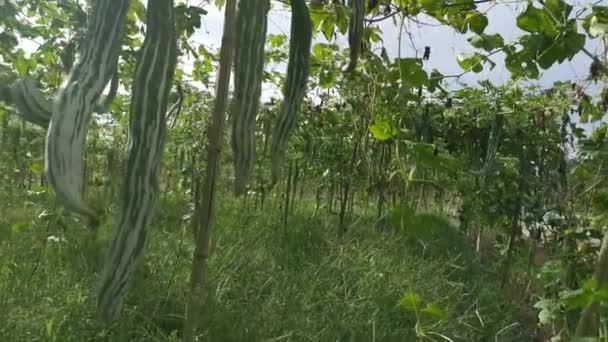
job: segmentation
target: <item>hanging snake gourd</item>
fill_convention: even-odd
[[[502,134],[504,117],[503,114],[496,113],[493,120],[488,139],[486,146],[486,155],[481,170],[471,172],[475,175],[480,176],[486,176],[486,181],[490,178],[492,169],[494,166],[495,161]]]
[[[255,142],[254,138],[256,117],[258,112],[263,80],[264,58],[264,50],[267,28],[268,12],[270,8],[270,0],[248,0],[239,2],[236,24],[237,28],[236,37],[235,60],[235,76],[234,97],[231,109],[232,123],[232,146],[234,157],[235,179],[235,193],[238,195],[244,192],[253,171],[255,150]]]
[[[365,0],[349,0],[348,4],[350,11],[349,16],[348,39],[350,50],[350,58],[349,63],[345,71],[350,72],[354,71],[357,65],[361,50],[364,26],[365,6]]]
[[[129,5],[129,0],[97,0],[93,2],[85,41],[78,59],[72,68],[66,81],[56,97],[52,107],[52,114],[47,133],[45,151],[45,173],[58,198],[68,209],[90,217],[95,217],[96,213],[83,201],[81,194],[83,179],[83,148],[91,115],[103,91],[113,74],[121,45],[124,24]]]
[[[309,60],[312,41],[312,24],[308,8],[304,0],[292,0],[291,4],[292,10],[290,48],[287,75],[285,85],[283,90],[284,98],[279,118],[274,130],[271,148],[271,184],[276,184],[280,174],[280,170],[285,154],[289,137],[295,126],[299,109],[305,94],[309,72]]]
[[[40,90],[38,82],[31,77],[26,75],[14,82],[11,86],[6,88],[10,97],[5,100],[11,103],[17,108],[23,119],[42,128],[47,129],[52,116],[53,104]],[[118,75],[115,74],[112,80],[110,90],[107,96],[102,103],[97,105],[95,111],[99,113],[107,111],[117,92],[118,86]]]
[[[107,253],[107,259],[102,277],[98,300],[98,307],[103,319],[107,321],[117,320],[131,278],[135,270],[138,261],[143,254],[146,242],[147,231],[152,219],[158,191],[158,181],[166,128],[166,116],[170,90],[176,66],[177,50],[173,0],[149,0],[147,12],[148,21],[146,35],[142,49],[141,58],[137,65],[133,84],[129,126],[128,157],[122,197],[122,210],[117,230]]]
[[[25,120],[40,126],[46,129],[50,121],[52,114],[52,104],[40,91],[35,80],[28,76],[25,76],[18,80],[11,86],[10,91],[11,99]]]

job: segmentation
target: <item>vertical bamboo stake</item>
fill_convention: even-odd
[[[195,341],[196,332],[200,318],[200,312],[202,300],[202,295],[207,276],[207,259],[209,255],[209,242],[213,213],[216,185],[219,175],[220,159],[229,88],[232,63],[234,55],[236,0],[226,0],[224,30],[221,46],[221,52],[212,125],[208,133],[208,155],[205,175],[202,188],[201,211],[193,256],[189,296],[187,304],[182,340],[186,342],[191,342]]]
[[[285,200],[284,205],[283,222],[283,226],[284,236],[286,239],[287,235],[287,228],[288,220],[290,209],[290,202],[291,190],[293,165],[293,161],[291,161],[289,165],[288,174],[288,176],[286,182]]]

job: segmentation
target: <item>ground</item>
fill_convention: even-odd
[[[314,208],[305,201],[298,202],[285,230],[280,223],[280,210],[272,202],[264,212],[243,208],[243,202],[226,200],[219,203],[212,243],[210,274],[202,316],[201,333],[204,341],[416,341],[416,330],[421,341],[531,341],[532,331],[524,310],[501,290],[497,279],[475,265],[472,247],[465,240],[457,241],[458,231],[445,220],[445,234],[435,234],[424,242],[399,229],[378,230],[371,217],[357,216],[344,241],[336,240],[336,217],[324,211],[314,214]],[[161,199],[144,260],[134,281],[120,320],[109,327],[100,324],[95,311],[96,285],[113,222],[105,222],[97,233],[88,232],[78,221],[64,217],[61,225],[40,215],[40,206],[2,205],[0,225],[4,232],[0,244],[0,341],[178,341],[193,247],[193,234],[188,215],[187,200],[178,196],[166,196]],[[445,248],[451,244],[467,244],[464,250]],[[14,222],[25,222],[16,227]]]

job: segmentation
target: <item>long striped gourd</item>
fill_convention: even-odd
[[[488,139],[487,147],[486,151],[486,155],[483,168],[487,170],[492,167],[495,160],[498,149],[499,144],[501,137],[503,122],[503,114],[496,114],[494,119]]]
[[[73,66],[67,80],[57,95],[53,104],[53,112],[46,136],[45,162],[45,171],[49,182],[54,189],[60,201],[69,209],[90,217],[96,217],[95,213],[83,200],[81,194],[83,179],[83,148],[91,115],[102,93],[114,71],[121,46],[123,28],[129,5],[129,0],[93,0],[85,41],[78,59]]]
[[[5,87],[10,97],[4,100],[14,105],[25,120],[42,128],[47,129],[52,116],[53,103],[40,91],[38,83],[32,78],[27,75],[15,81],[10,87]],[[95,111],[100,113],[107,111],[117,92],[118,86],[118,76],[116,73],[112,80],[110,90],[108,96],[104,99],[102,103],[97,105]]]
[[[177,51],[173,0],[149,0],[147,11],[147,30],[133,82],[129,129],[128,154],[125,180],[123,185],[122,210],[115,235],[109,248],[98,297],[98,306],[103,319],[107,321],[112,321],[118,318],[130,279],[144,250],[148,228],[152,219],[157,196],[161,160],[166,128],[166,116],[170,90],[176,65]]]
[[[27,121],[38,125],[46,129],[48,126],[51,119],[52,111],[52,103],[47,99],[43,95],[38,88],[35,80],[28,76],[24,76],[24,77],[14,82],[10,89],[11,100],[20,112],[22,117]]]
[[[354,71],[357,65],[361,49],[364,25],[365,7],[365,0],[349,0],[348,5],[350,10],[348,32],[348,39],[350,50],[350,58],[349,63],[346,69],[346,72],[350,72]]]
[[[234,95],[231,109],[232,123],[232,148],[234,156],[235,180],[235,193],[238,195],[244,192],[253,171],[254,164],[255,144],[254,138],[255,122],[258,110],[262,87],[264,63],[264,50],[267,27],[267,18],[270,7],[270,0],[247,0],[239,2],[236,24],[236,39],[234,68],[235,72]]]
[[[501,138],[503,127],[503,122],[504,118],[502,114],[496,113],[491,127],[486,146],[486,155],[481,170],[477,171],[473,171],[473,174],[478,175],[488,175],[494,165],[495,160]]]
[[[276,184],[279,177],[281,165],[283,161],[286,150],[289,137],[295,126],[298,111],[305,94],[309,70],[309,60],[312,41],[312,24],[308,8],[304,0],[292,0],[291,4],[292,8],[291,32],[289,58],[287,74],[285,85],[283,90],[284,98],[279,118],[274,130],[271,148],[271,184]]]

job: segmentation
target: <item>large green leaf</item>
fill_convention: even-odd
[[[472,11],[466,15],[465,20],[468,25],[470,30],[477,34],[482,34],[487,26],[488,24],[488,20],[486,16],[476,11]]]
[[[493,50],[504,46],[504,40],[500,34],[486,35],[488,34],[482,34],[471,37],[468,40],[474,47],[485,50],[489,52]]]
[[[517,26],[521,29],[528,32],[533,33],[541,33],[549,35],[554,35],[557,31],[556,25],[553,20],[544,10],[536,8],[530,3],[527,8],[517,19]]]
[[[511,73],[513,77],[522,77],[531,78],[535,79],[539,77],[539,71],[535,61],[532,51],[524,49],[517,51],[513,47],[509,47],[505,49],[506,56],[505,61],[505,65]]]
[[[380,141],[384,141],[392,139],[397,136],[398,132],[397,128],[393,124],[387,120],[379,119],[375,119],[373,124],[368,127],[370,132],[374,138]]]
[[[436,148],[433,144],[405,140],[405,142],[412,151],[416,159],[416,162],[425,167],[436,171],[451,172],[458,171],[461,167],[460,162],[446,154],[438,154]]]
[[[427,82],[428,78],[427,72],[423,70],[420,61],[416,59],[412,58],[403,58],[398,60],[398,65],[403,85],[408,87],[417,88],[423,85]]]
[[[566,22],[571,12],[573,7],[562,0],[546,0],[544,4],[545,7],[549,12],[551,16],[561,23]]]

